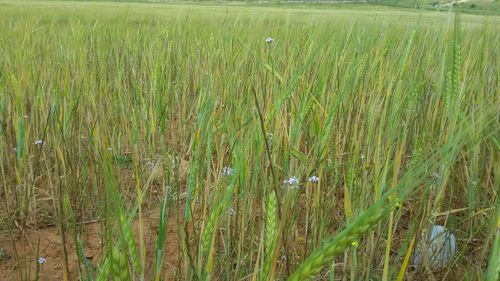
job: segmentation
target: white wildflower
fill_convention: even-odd
[[[275,40],[273,38],[269,37],[264,41],[269,44],[273,42]]]
[[[42,145],[43,144],[43,140],[37,140],[33,143],[36,145]]]
[[[230,167],[224,167],[222,172],[221,175],[224,176],[228,177],[233,175],[233,171],[235,171]]]
[[[319,177],[318,177],[314,175],[308,178],[308,182],[314,183],[318,183],[319,181]]]

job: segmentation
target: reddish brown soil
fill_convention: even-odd
[[[39,242],[39,257],[45,257],[46,261],[39,269],[39,280],[63,280],[63,251],[61,237],[56,227],[49,227],[41,230],[32,230],[26,229],[23,234],[17,234],[14,238],[14,243],[11,235],[0,234],[0,249],[4,249],[7,255],[0,259],[0,280],[35,280],[35,276],[37,256],[37,246]],[[168,221],[167,239],[165,247],[165,254],[163,274],[165,280],[174,280],[175,273],[179,260],[179,248],[177,230],[177,216],[169,216]],[[101,226],[99,222],[85,224],[81,237],[84,247],[85,255],[92,265],[96,265],[101,260],[103,252],[103,246],[101,242]],[[158,227],[159,211],[143,214],[143,234],[145,242],[147,275],[150,275],[155,259],[155,247]],[[70,273],[69,280],[80,280],[79,267],[74,240],[71,235],[67,234],[65,239]],[[139,222],[135,221],[133,226],[136,236],[139,232]],[[31,271],[29,279],[27,271]],[[139,241],[137,236],[135,241]]]

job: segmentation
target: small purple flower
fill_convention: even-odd
[[[287,180],[286,180],[282,183],[287,184],[294,186],[295,186],[299,185],[300,181],[299,180],[296,176],[292,176],[292,177]]]
[[[314,175],[308,178],[308,182],[314,183],[318,183],[319,181],[319,177],[318,177]]]
[[[47,262],[46,258],[44,257],[39,257],[37,261],[39,265],[40,264],[43,264]]]

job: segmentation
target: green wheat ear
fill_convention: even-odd
[[[112,254],[112,262],[111,269],[113,277],[115,281],[125,281],[130,280],[130,275],[128,267],[127,258],[117,247],[113,247]]]
[[[277,205],[277,198],[275,192],[270,192],[266,206],[266,250],[269,254],[273,250],[276,238],[277,230],[277,212],[278,214]]]
[[[266,229],[265,244],[265,255],[264,266],[261,279],[264,280],[268,277],[272,266],[275,251],[275,247],[278,233],[277,229],[278,211],[278,207],[276,194],[272,190],[268,197],[266,204],[266,212],[265,225]]]
[[[219,216],[220,211],[220,207],[216,206],[215,206],[214,210],[209,214],[208,220],[203,230],[201,237],[201,241],[200,241],[202,248],[202,253],[207,255],[210,248],[210,246],[215,230]]]
[[[496,232],[493,247],[489,261],[487,275],[487,280],[499,280],[500,278],[500,207],[497,212],[496,218],[496,222],[495,231]]]
[[[106,258],[102,264],[97,275],[95,279],[97,281],[104,281],[108,280],[108,277],[110,273],[111,267],[111,263],[109,258]]]
[[[318,274],[322,270],[324,265],[331,261],[333,257],[344,252],[349,247],[360,239],[362,235],[368,231],[373,227],[384,217],[390,212],[394,204],[388,204],[385,208],[381,206],[384,200],[380,200],[378,203],[366,211],[344,230],[335,236],[329,241],[323,245],[320,249],[316,251],[303,263],[300,266],[292,275],[288,280],[294,281],[307,279],[311,276]]]
[[[142,269],[139,256],[138,253],[135,240],[133,235],[133,231],[131,225],[131,224],[127,219],[123,213],[121,214],[120,215],[120,227],[122,232],[122,236],[126,242],[127,246],[128,246],[128,250],[132,258],[132,263],[136,272],[141,272]]]
[[[457,111],[459,105],[460,99],[457,99],[460,93],[460,71],[462,67],[461,39],[461,18],[460,11],[458,8],[455,13],[454,21],[453,36],[453,42],[451,52],[451,62],[449,67],[450,69],[447,74],[446,79],[446,107],[451,116],[453,116],[453,112]],[[453,102],[458,104],[450,104]]]

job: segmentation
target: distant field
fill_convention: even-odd
[[[129,14],[133,17],[144,15],[160,16],[165,15],[171,16],[173,15],[226,16],[230,15],[240,17],[266,16],[284,18],[294,21],[327,21],[331,20],[366,21],[374,20],[384,22],[415,23],[420,16],[423,24],[441,24],[451,21],[450,13],[426,11],[421,15],[417,10],[400,9],[395,7],[381,5],[359,4],[333,4],[307,5],[301,4],[256,6],[242,4],[237,2],[231,3],[216,4],[212,2],[207,2],[200,5],[184,1],[180,4],[168,3],[137,3],[143,0],[135,2],[125,1],[106,1],[98,0],[90,2],[80,1],[32,1],[0,0],[5,6],[0,12],[6,13],[19,11],[20,6],[25,13],[36,12],[51,14],[67,13],[85,17],[95,15],[102,15]],[[462,18],[464,23],[479,23],[490,22],[494,24],[500,23],[500,16],[486,17],[464,14]]]
[[[328,4],[162,3],[0,0],[0,280],[308,280],[496,280],[500,271],[500,94],[500,16],[367,4]],[[438,244],[449,254],[439,266],[428,254],[430,245]],[[443,226],[456,244],[452,251],[449,240],[429,241],[436,226]]]
[[[417,1],[413,0],[375,0],[371,2],[375,2],[382,5],[387,5],[401,7],[422,8],[438,10],[446,10],[450,7],[449,3],[460,2],[463,11],[471,13],[477,13],[496,14],[500,13],[500,1],[496,0],[464,0],[460,1],[440,0],[421,0]]]
[[[496,0],[354,0],[350,1],[340,0],[295,0],[279,1],[275,0],[261,1],[245,1],[241,0],[227,1],[201,0],[197,1],[183,0],[95,0],[91,2],[139,3],[153,3],[170,4],[189,3],[199,5],[221,4],[234,5],[259,6],[283,6],[308,8],[321,7],[356,6],[361,7],[365,6],[367,7],[380,6],[378,7],[388,6],[406,8],[411,8],[444,11],[448,10],[451,3],[459,3],[463,11],[467,13],[497,15],[500,13],[500,1]],[[85,0],[69,0],[72,1],[81,1],[86,2]]]

